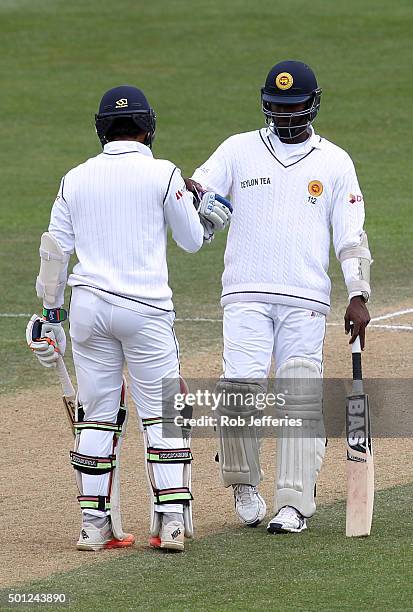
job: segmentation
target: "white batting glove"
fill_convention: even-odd
[[[59,355],[64,355],[66,347],[66,336],[61,323],[50,323],[40,318],[38,315],[34,314],[29,321],[26,328],[26,338],[28,346],[34,353],[41,364],[45,367],[55,367]]]
[[[204,218],[200,217],[200,221],[204,231],[204,242],[211,243],[214,238],[214,228],[213,223]]]
[[[208,221],[212,224],[214,231],[224,230],[229,224],[231,217],[231,210],[224,204],[215,199],[215,192],[206,192],[202,197],[198,209],[198,213],[201,218],[201,223],[203,219]]]

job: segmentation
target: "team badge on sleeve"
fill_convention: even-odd
[[[177,200],[180,200],[183,196],[186,191],[187,191],[186,186],[182,187],[175,193],[175,195]]]
[[[291,74],[287,72],[283,72],[278,74],[275,80],[275,83],[278,89],[285,90],[289,89],[292,87],[293,83],[293,78]]]
[[[355,195],[355,194],[350,193],[349,196],[349,201],[351,204],[363,202],[363,196],[360,194]]]
[[[308,187],[308,192],[309,192],[311,196],[318,197],[323,193],[323,184],[318,180],[314,180],[309,182]]]

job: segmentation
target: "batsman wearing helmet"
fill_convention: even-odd
[[[62,308],[70,256],[75,251],[78,259],[68,282],[72,289],[70,313],[70,331],[78,388],[74,426],[76,443],[70,459],[75,471],[82,517],[82,526],[77,546],[81,550],[97,550],[132,546],[135,537],[123,531],[120,516],[119,480],[121,440],[125,432],[127,415],[123,369],[126,362],[130,377],[131,392],[144,433],[146,466],[151,498],[151,545],[167,549],[184,550],[184,536],[192,536],[190,464],[192,457],[187,437],[177,426],[168,437],[163,436],[163,398],[180,390],[178,345],[173,329],[174,313],[166,260],[167,230],[169,226],[176,244],[191,254],[200,249],[204,241],[210,241],[215,230],[224,228],[230,220],[230,211],[210,193],[203,196],[196,209],[178,168],[169,161],[154,158],[151,149],[155,133],[156,116],[142,91],[133,86],[120,86],[105,92],[95,119],[96,131],[103,148],[101,153],[69,171],[63,178],[52,209],[49,230],[42,236],[40,248],[41,265],[35,288],[44,305],[43,318],[33,316],[27,327],[27,342],[41,363],[47,367],[54,366],[64,353],[66,341],[62,324],[66,314]],[[165,391],[164,380],[171,381]]]
[[[218,386],[220,390],[250,393],[265,392],[272,356],[275,360],[276,380],[282,380],[286,400],[275,408],[282,425],[278,433],[274,518],[267,524],[269,533],[302,532],[315,510],[315,485],[325,452],[321,384],[326,316],[330,309],[329,249],[331,231],[336,256],[340,260],[349,298],[345,319],[345,332],[351,334],[350,343],[359,335],[363,348],[369,315],[366,305],[370,293],[369,272],[371,258],[364,224],[364,202],[352,161],[346,152],[315,132],[312,126],[320,107],[321,91],[311,67],[299,61],[283,61],[272,67],[261,90],[261,103],[267,126],[259,130],[235,135],[227,139],[192,176],[197,185],[231,196],[233,215],[226,246],[221,303],[224,309],[223,331],[224,335],[223,374]],[[245,525],[255,526],[264,519],[267,507],[257,488],[262,478],[259,454],[260,432],[251,427],[234,433],[225,426],[219,426],[219,463],[224,486],[233,486],[236,514]],[[244,407],[242,417],[255,416],[257,409]],[[220,413],[236,415],[237,407],[227,407]],[[300,427],[288,427],[287,418],[298,420]]]

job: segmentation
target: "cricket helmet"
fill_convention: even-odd
[[[320,107],[320,100],[322,91],[318,86],[314,71],[306,64],[298,61],[288,60],[279,63],[272,67],[267,76],[265,84],[261,89],[262,110],[266,118],[266,122],[275,134],[285,140],[293,139],[303,133],[314,120]],[[285,106],[299,104],[306,104],[305,109],[297,112],[276,112],[271,109],[272,104]]]
[[[111,130],[115,127],[117,119],[122,118],[128,118],[132,120],[139,129],[147,133],[144,144],[151,147],[155,137],[156,121],[156,116],[147,99],[142,91],[134,86],[123,85],[111,89],[104,94],[100,103],[99,110],[95,117],[95,125],[97,134],[103,146],[108,142],[107,136]]]

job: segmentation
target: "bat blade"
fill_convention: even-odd
[[[62,357],[59,357],[56,364],[56,371],[63,390],[63,395],[62,399],[73,435],[75,435],[74,422],[75,424],[76,393],[71,381]]]
[[[347,397],[346,408],[346,435],[347,457],[347,496],[346,519],[346,536],[351,537],[369,536],[371,529],[374,498],[374,468],[370,426],[370,420],[368,396],[362,393]]]

